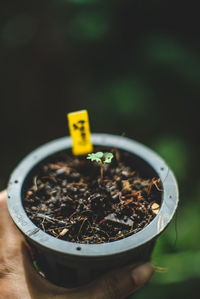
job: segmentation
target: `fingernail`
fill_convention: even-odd
[[[143,264],[132,270],[131,275],[134,281],[135,285],[139,286],[145,284],[152,276],[154,272],[154,269],[152,265],[148,263],[144,264]]]

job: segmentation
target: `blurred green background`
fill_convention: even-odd
[[[19,161],[32,150],[48,141],[68,134],[66,113],[81,109],[88,109],[92,131],[125,135],[147,145],[159,153],[173,169],[178,180],[180,191],[180,203],[177,217],[158,240],[152,259],[154,265],[164,268],[165,271],[156,273],[150,283],[137,292],[134,298],[199,298],[200,284],[200,175],[197,167],[200,153],[199,132],[199,89],[200,69],[199,14],[195,0],[185,3],[177,1],[143,0],[138,1],[118,0],[79,0],[9,1],[1,0],[0,5],[0,119],[0,146],[1,156],[0,189],[5,188],[10,174]]]

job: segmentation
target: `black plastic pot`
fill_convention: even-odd
[[[135,262],[148,261],[157,238],[170,222],[176,210],[178,202],[178,190],[176,180],[172,172],[163,160],[154,152],[143,145],[127,138],[105,134],[92,134],[92,141],[94,145],[118,148],[132,153],[133,159],[134,167],[139,170],[140,174],[149,177],[159,176],[163,186],[163,195],[161,208],[159,212],[150,224],[137,233],[124,239],[109,243],[99,244],[81,244],[64,241],[56,238],[46,233],[34,225],[28,217],[23,207],[22,200],[22,195],[23,189],[34,168],[43,160],[52,155],[72,147],[71,137],[58,139],[40,147],[27,156],[18,166],[14,171],[11,176],[8,187],[8,207],[11,216],[19,230],[22,232],[37,254],[40,266],[48,279],[58,285],[69,287],[76,287],[89,282],[108,270],[120,267]]]

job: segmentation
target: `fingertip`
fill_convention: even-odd
[[[7,195],[7,191],[5,190],[4,190],[0,192],[0,199],[1,201],[5,200]]]
[[[131,276],[133,280],[135,285],[139,287],[143,285],[150,280],[154,272],[154,268],[150,263],[146,263],[134,268],[131,272]]]

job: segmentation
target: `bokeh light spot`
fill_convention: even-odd
[[[185,79],[191,82],[192,81],[199,84],[200,70],[200,66],[199,59],[198,55],[188,48],[188,50],[184,45],[177,41],[170,39],[166,37],[156,36],[149,38],[147,43],[146,50],[146,57],[150,62],[161,66],[170,69],[179,75],[181,75]]]
[[[68,32],[70,36],[74,39],[86,41],[95,41],[103,38],[108,35],[109,29],[109,22],[107,17],[103,14],[99,12],[81,12],[81,13],[75,16],[69,24],[68,27]]]
[[[118,80],[111,85],[108,94],[113,104],[113,106],[120,114],[128,117],[130,116],[141,117],[145,116],[148,112],[151,104],[151,93],[145,83],[139,79],[135,78],[130,79],[129,77],[127,80],[121,79],[123,80]]]

